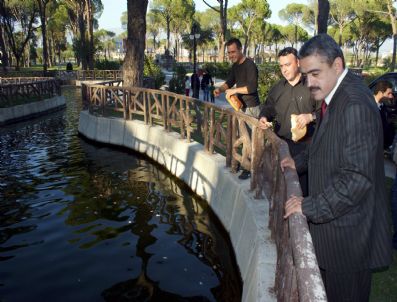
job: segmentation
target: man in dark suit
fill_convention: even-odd
[[[370,91],[359,78],[346,69],[343,53],[335,41],[327,34],[320,34],[307,41],[299,51],[301,72],[307,76],[307,84],[315,100],[324,100],[321,112],[312,141],[308,149],[293,160],[287,157],[281,161],[282,170],[287,167],[296,168],[297,172],[308,169],[309,181],[309,194],[306,198],[291,196],[287,201],[285,207],[285,218],[294,213],[302,213],[308,220],[317,258],[329,301],[368,301],[371,287],[371,269],[389,266],[392,258],[391,231],[385,184],[383,153],[382,125],[378,109]]]
[[[389,102],[394,101],[393,91],[392,90],[393,86],[390,82],[383,80],[380,81],[375,84],[374,97],[376,102],[379,109],[380,114],[383,128],[384,148],[386,150],[392,145],[395,133],[394,126],[389,120],[389,113],[387,108],[385,102]]]

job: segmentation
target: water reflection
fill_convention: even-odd
[[[1,157],[0,174],[0,299],[15,301],[33,301],[43,299],[61,301],[96,301],[101,299],[114,301],[239,301],[241,296],[241,284],[227,237],[205,202],[191,194],[185,186],[156,165],[135,154],[86,142],[77,136],[76,126],[81,102],[75,102],[75,90],[70,89],[65,92],[69,98],[66,111],[58,113],[26,123],[0,128]]]

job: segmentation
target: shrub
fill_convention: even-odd
[[[165,81],[165,76],[161,70],[160,66],[156,65],[153,59],[149,57],[145,56],[144,67],[144,76],[149,77],[154,79],[156,89],[160,88],[164,83]]]
[[[262,103],[266,100],[268,93],[273,85],[279,80],[283,77],[282,76],[280,69],[278,65],[273,63],[265,63],[267,64],[262,64],[258,66],[258,91],[260,100]]]
[[[219,63],[206,63],[202,65],[203,70],[204,69],[207,69],[212,76],[217,78],[226,79],[230,71],[231,67],[230,63],[226,62],[221,62]]]
[[[169,91],[181,94],[184,94],[185,90],[185,89],[186,70],[183,66],[177,65],[174,68],[174,73],[172,78],[170,79],[169,84]]]
[[[116,61],[100,60],[102,61],[97,60],[96,62],[95,60],[95,64],[94,68],[100,70],[119,70],[122,65],[122,62],[120,61]]]

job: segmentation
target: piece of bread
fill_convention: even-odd
[[[298,115],[294,114],[291,114],[291,126],[292,140],[295,142],[299,141],[302,138],[306,135],[307,129],[306,124],[303,128],[299,129],[297,128],[296,121]]]
[[[226,97],[226,98],[229,103],[233,108],[235,111],[239,111],[243,106],[243,104],[238,98],[236,95],[231,95],[231,97],[229,98]]]

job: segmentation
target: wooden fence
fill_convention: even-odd
[[[282,173],[280,167],[280,159],[290,154],[287,144],[276,136],[272,130],[263,130],[259,128],[257,119],[250,116],[182,95],[163,91],[140,88],[122,87],[122,80],[105,82],[95,85],[82,85],[82,91],[85,107],[91,114],[101,116],[117,116],[129,120],[137,119],[151,125],[160,125],[167,131],[178,132],[182,139],[189,141],[194,140],[202,143],[204,150],[210,154],[217,152],[226,156],[226,166],[230,168],[231,172],[237,172],[239,166],[251,171],[250,187],[257,199],[261,198],[265,193],[270,202],[270,226],[277,248],[278,259],[275,286],[278,301],[325,301],[326,297],[305,216],[298,214],[294,214],[287,220],[283,220],[284,204],[288,196],[293,194],[301,197],[301,190],[296,172],[288,168]]]
[[[37,77],[14,77],[10,78],[0,78],[0,103],[8,101],[13,99],[20,98],[28,100],[37,97],[41,98],[44,97],[48,98],[53,96],[60,95],[61,91],[60,85],[59,81],[53,78]]]

